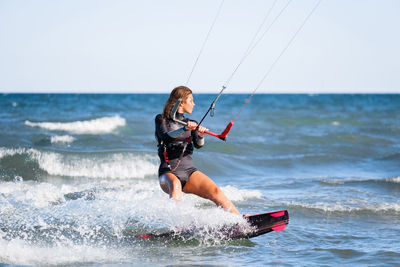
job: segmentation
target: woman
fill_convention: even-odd
[[[194,106],[192,91],[188,87],[180,86],[173,89],[164,107],[163,114],[158,114],[155,119],[156,131],[156,138],[158,142],[158,152],[161,162],[159,169],[159,180],[162,190],[168,194],[172,198],[178,200],[182,200],[182,192],[194,194],[212,201],[217,205],[233,213],[241,215],[233,204],[210,178],[195,168],[192,159],[193,147],[200,148],[204,145],[205,127],[198,126],[196,122],[188,119],[184,117],[184,113],[191,114]],[[170,115],[171,110],[180,98],[182,101],[177,110],[176,119],[188,123],[185,126],[181,124],[171,120]]]

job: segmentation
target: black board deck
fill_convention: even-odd
[[[233,225],[221,227],[218,231],[217,237],[221,239],[230,239],[251,238],[268,233],[274,231],[279,231],[284,230],[286,226],[289,222],[289,214],[287,210],[281,210],[277,211],[252,215],[248,215],[244,217],[247,221],[250,227],[245,227],[238,225]],[[175,238],[182,238],[192,236],[199,232],[199,229],[184,229],[186,230],[174,231],[170,231],[162,233],[149,233],[145,234],[137,235],[138,238],[145,239]]]

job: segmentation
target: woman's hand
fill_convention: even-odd
[[[197,127],[197,123],[193,121],[188,121],[187,125],[185,127],[186,130],[195,130]]]
[[[199,137],[203,138],[206,134],[205,131],[208,131],[208,129],[202,126],[199,126],[197,130],[198,132]]]
[[[187,125],[185,127],[186,130],[197,130],[198,134],[201,137],[203,137],[207,134],[203,133],[208,129],[202,126],[198,126],[198,124],[196,122],[192,121],[188,121]]]

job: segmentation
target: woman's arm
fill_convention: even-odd
[[[187,127],[192,130],[193,143],[195,147],[195,148],[199,149],[200,148],[204,145],[204,138],[205,134],[204,131],[207,130],[206,128],[202,126],[198,126],[197,122],[195,121],[189,121],[188,125],[190,125],[193,127],[191,128]]]
[[[157,136],[163,141],[171,141],[174,139],[178,138],[181,134],[185,132],[185,127],[182,127],[175,130],[169,131],[168,130],[166,123],[166,121],[162,116],[161,114],[158,114],[155,119],[156,133]]]

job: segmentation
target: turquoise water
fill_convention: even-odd
[[[168,96],[161,94],[104,95],[100,94],[2,94],[0,100],[0,263],[20,265],[95,265],[126,264],[159,266],[188,264],[233,266],[269,264],[283,266],[328,265],[381,266],[398,265],[400,261],[400,95],[256,95],[235,122],[226,143],[209,136],[204,147],[194,152],[195,165],[216,182],[242,213],[257,213],[283,209],[289,209],[290,223],[285,231],[271,233],[249,240],[219,240],[213,230],[224,224],[243,223],[242,219],[223,211],[210,202],[187,194],[180,203],[169,199],[158,186],[156,144],[154,137],[154,116],[161,111]],[[222,95],[217,104],[214,117],[206,118],[204,125],[216,132],[221,132],[239,110],[247,95]],[[207,229],[207,233],[183,240],[162,240],[147,242],[136,238],[137,233],[160,232],[193,225]],[[194,95],[196,106],[191,118],[199,120],[216,95]]]

